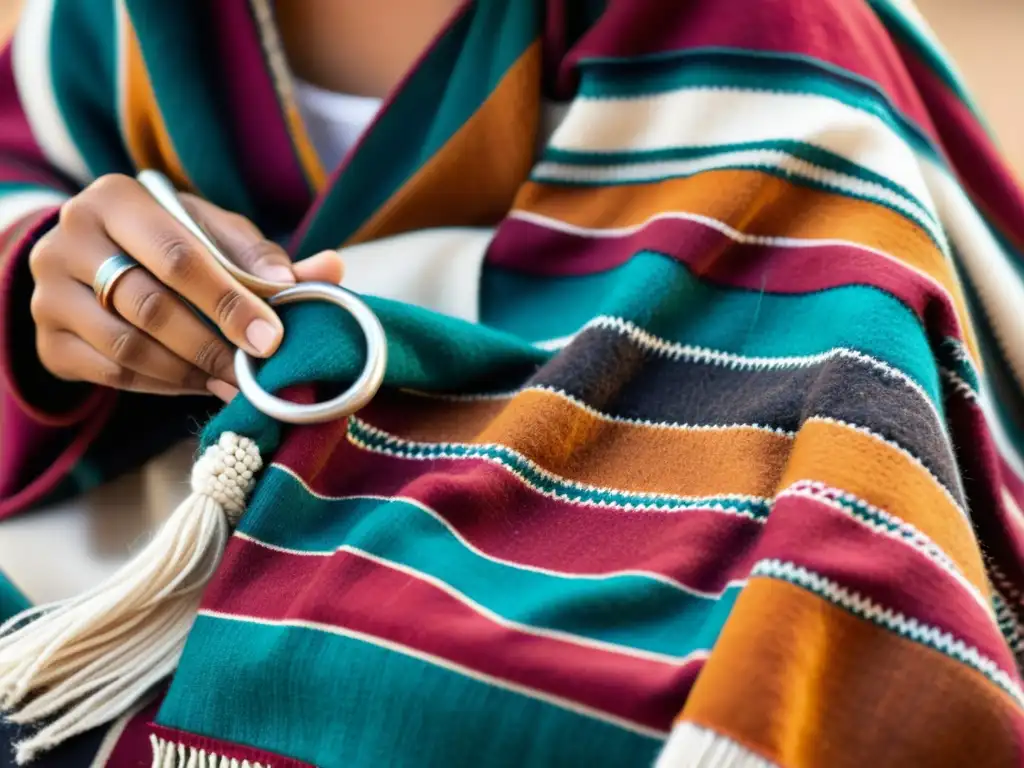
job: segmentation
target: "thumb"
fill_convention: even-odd
[[[193,195],[181,194],[181,200],[190,213],[232,260],[238,266],[252,275],[277,283],[295,283],[296,278],[290,257],[282,247],[265,237],[253,223],[244,217],[224,210],[215,205]]]
[[[344,272],[344,263],[338,252],[331,250],[327,250],[316,254],[294,264],[293,269],[296,278],[301,282],[324,282],[337,285],[341,282]]]

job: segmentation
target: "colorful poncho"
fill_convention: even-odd
[[[99,175],[150,167],[284,238],[295,258],[344,244],[349,285],[376,309],[389,336],[386,388],[355,418],[318,427],[282,428],[237,399],[204,429],[206,445],[227,429],[256,439],[267,465],[209,589],[175,675],[154,703],[39,759],[41,764],[148,765],[184,766],[202,754],[274,766],[927,766],[1016,766],[1024,763],[1024,696],[1019,668],[1024,602],[1024,201],[949,62],[908,0],[480,0],[466,3],[404,81],[337,173],[324,174],[298,117],[267,0],[30,0],[15,41],[0,61],[0,221],[5,229],[4,366],[0,515],[86,488],[149,457],[188,430],[209,404],[57,389],[33,360],[26,253],[63,198]],[[260,375],[265,386],[311,400],[350,382],[362,365],[360,333],[334,310],[307,304],[284,311],[286,343]]]

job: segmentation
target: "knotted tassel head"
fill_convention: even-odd
[[[245,437],[226,432],[197,459],[192,471],[192,493],[174,512],[144,549],[107,581],[81,595],[25,611],[0,626],[0,708],[13,723],[41,726],[16,747],[19,765],[75,735],[117,718],[175,669],[199,607],[202,592],[220,561],[232,526],[238,522],[262,464],[255,442]]]

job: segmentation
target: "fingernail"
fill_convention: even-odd
[[[292,284],[296,282],[295,277],[291,269],[283,265],[277,264],[264,266],[258,270],[258,274],[265,279],[275,282]]]
[[[210,392],[223,401],[227,403],[232,401],[239,392],[237,388],[222,380],[210,378],[205,385]]]
[[[269,354],[275,346],[279,337],[279,332],[277,328],[268,321],[261,319],[256,319],[249,324],[246,330],[246,335],[247,339],[257,353],[261,355]]]

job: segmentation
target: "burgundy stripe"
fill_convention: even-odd
[[[624,264],[640,250],[652,250],[677,259],[699,277],[727,286],[775,293],[800,294],[846,285],[872,285],[900,299],[932,327],[933,332],[960,339],[963,335],[950,300],[931,280],[899,263],[856,246],[835,244],[800,247],[738,243],[716,229],[690,219],[662,218],[628,234],[596,237],[564,232],[525,220],[512,218],[503,221],[487,253],[488,264],[551,276],[592,274]]]
[[[946,153],[953,164],[958,176],[975,203],[1009,240],[1018,252],[1024,251],[1024,191],[1011,173],[1006,162],[983,127],[969,109],[924,62],[920,61],[913,52],[904,49],[905,63],[936,122],[939,135]]]
[[[107,768],[149,767],[153,762],[153,751],[150,740],[151,723],[156,716],[167,690],[161,690],[157,698],[129,720],[109,755],[101,765]]]
[[[220,65],[225,81],[224,93],[232,119],[233,134],[241,156],[241,166],[249,187],[257,192],[256,197],[277,220],[294,226],[311,202],[311,188],[295,152],[283,110],[261,42],[258,27],[248,0],[219,0],[208,7],[218,31]]]
[[[0,52],[0,134],[3,138],[3,152],[5,156],[16,157],[28,162],[35,163],[44,168],[48,166],[48,162],[34,138],[26,116],[21,106],[14,77],[11,44],[7,44]]]
[[[888,608],[952,634],[994,661],[1016,681],[1018,677],[1014,660],[995,624],[982,607],[942,568],[921,552],[888,536],[877,533],[827,504],[803,497],[783,496],[778,499],[758,547],[758,553],[765,558],[774,558],[804,567]]]
[[[873,81],[887,94],[897,108],[930,134],[934,133],[930,119],[886,31],[866,3],[843,0],[758,0],[690,0],[684,4],[659,0],[610,0],[607,12],[562,62],[561,79],[567,83],[583,58],[636,57],[712,48],[732,48],[769,53],[790,54],[814,58]]]
[[[9,183],[20,183],[40,186],[70,194],[74,191],[72,186],[53,172],[19,158],[6,155],[0,156],[0,182]]]
[[[54,210],[29,215],[0,236],[0,340],[4,340],[0,363],[0,445],[4,446],[0,454],[0,519],[12,515],[39,500],[55,488],[84,454],[88,446],[106,422],[116,401],[116,394],[100,388],[71,413],[57,416],[37,411],[22,397],[16,386],[13,367],[16,363],[10,359],[11,343],[5,340],[15,330],[10,327],[11,309],[9,305],[16,269],[40,234],[48,229],[55,218]],[[60,455],[26,484],[26,468],[30,461],[49,453]],[[76,432],[67,429],[74,425],[79,426]]]
[[[373,636],[430,654],[494,677],[540,690],[649,727],[668,731],[674,715],[680,711],[701,664],[696,660],[681,667],[503,627],[431,583],[346,551],[326,557],[291,555],[236,538],[229,546],[218,579],[205,595],[203,609],[271,620],[300,620],[340,627]]]
[[[473,546],[491,557],[559,572],[596,575],[627,570],[639,570],[659,574],[705,593],[719,594],[731,580],[745,579],[755,561],[754,547],[763,525],[746,517],[705,508],[671,512],[618,510],[592,505],[580,505],[539,495],[497,464],[477,459],[417,461],[362,451],[349,444],[338,447],[327,466],[310,466],[318,458],[299,440],[288,441],[274,459],[305,479],[315,492],[327,496],[362,495],[411,498],[433,510]]]

